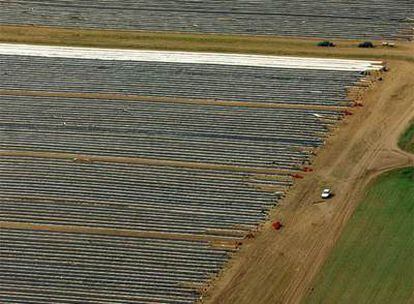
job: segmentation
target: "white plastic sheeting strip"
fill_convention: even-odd
[[[302,69],[332,70],[345,71],[355,71],[378,70],[383,67],[382,62],[378,61],[353,60],[335,59],[311,58],[276,56],[252,55],[220,53],[180,52],[174,51],[161,51],[139,50],[91,48],[75,47],[43,46],[38,45],[16,44],[0,44],[0,55],[40,56],[45,57],[84,59],[107,60],[132,61],[158,62],[177,63],[200,64],[209,64],[262,67]]]

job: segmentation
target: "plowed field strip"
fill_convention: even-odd
[[[51,232],[74,233],[88,234],[112,236],[129,237],[148,238],[195,241],[207,241],[224,246],[231,246],[237,240],[242,237],[233,231],[228,231],[229,235],[225,236],[227,231],[223,229],[220,235],[201,235],[178,233],[171,233],[147,231],[139,231],[124,229],[101,228],[84,226],[62,225],[36,224],[25,222],[4,221],[0,221],[0,229],[17,229],[24,230],[47,231]]]
[[[118,100],[136,102],[142,101],[149,102],[155,102],[189,104],[208,105],[227,106],[242,107],[282,109],[301,109],[318,110],[337,111],[344,110],[345,107],[341,106],[319,105],[315,105],[311,104],[307,105],[301,104],[286,104],[280,103],[246,102],[221,100],[184,98],[158,97],[127,94],[91,93],[84,92],[80,93],[72,92],[59,92],[37,91],[13,89],[11,90],[0,89],[0,95],[15,96],[46,97],[55,97],[74,98],[91,99],[114,100]]]
[[[160,166],[175,167],[195,169],[241,172],[251,173],[274,174],[288,175],[296,172],[295,171],[283,169],[262,168],[238,166],[192,162],[180,161],[164,160],[145,158],[123,157],[103,156],[87,155],[68,153],[44,152],[30,151],[0,150],[0,156],[29,157],[56,159],[72,159],[73,161],[89,163],[90,162],[119,163],[137,164],[141,165]]]

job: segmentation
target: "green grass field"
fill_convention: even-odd
[[[364,198],[350,220],[335,248],[320,272],[316,280],[313,291],[306,297],[303,303],[334,304],[357,304],[361,303],[374,304],[392,304],[413,303],[414,295],[414,167],[389,172],[379,177],[374,183],[370,185]]]
[[[404,150],[410,152],[414,153],[414,120],[413,120],[410,125],[408,129],[406,131],[401,137],[398,143],[399,147]]]

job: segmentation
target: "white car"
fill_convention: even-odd
[[[321,194],[321,198],[326,199],[330,198],[332,196],[332,192],[331,190],[327,188],[328,189],[324,189]]]

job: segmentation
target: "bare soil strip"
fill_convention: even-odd
[[[205,241],[212,242],[217,246],[222,246],[232,248],[244,236],[245,232],[243,231],[227,231],[223,230],[221,235],[200,234],[200,235],[195,234],[173,233],[150,231],[141,231],[124,229],[102,228],[85,226],[40,224],[25,222],[0,221],[0,229],[11,229],[30,230],[43,231],[67,233],[92,234],[98,235],[115,236],[126,237],[149,238],[196,241]]]
[[[72,98],[87,99],[96,99],[112,101],[115,100],[135,102],[149,102],[172,103],[185,104],[210,105],[236,107],[264,108],[277,109],[303,109],[316,110],[339,111],[346,109],[346,106],[315,105],[309,104],[266,103],[262,102],[253,102],[231,101],[224,100],[202,99],[171,97],[165,97],[147,96],[128,94],[104,93],[90,93],[84,92],[80,93],[74,92],[57,92],[41,91],[0,89],[0,95],[13,96],[44,97]]]
[[[226,171],[253,173],[272,174],[289,175],[298,173],[298,171],[282,169],[266,168],[250,167],[205,163],[197,162],[165,160],[145,158],[124,157],[106,156],[89,155],[68,153],[52,152],[26,151],[6,150],[0,150],[0,157],[26,157],[71,160],[80,163],[107,163],[105,162],[116,163],[131,164],[153,166],[179,167],[181,168]]]
[[[213,288],[204,297],[205,302],[210,304],[224,303],[299,304],[306,294],[312,291],[313,280],[328,256],[359,201],[365,187],[375,176],[390,169],[414,165],[414,156],[397,148],[398,138],[414,115],[414,65],[396,61],[390,63],[391,71],[384,75],[384,81],[378,82],[374,90],[368,91],[364,97],[365,107],[356,111],[353,116],[342,122],[342,127],[338,128],[328,140],[326,148],[320,151],[313,164],[314,172],[301,181],[297,181],[287,196],[273,211],[270,219],[281,221],[284,225],[283,230],[275,231],[269,221],[253,239],[245,241],[244,245],[231,261],[218,279],[212,284]],[[320,191],[323,186],[332,186],[336,196],[328,201],[320,201]]]
[[[334,48],[325,48],[317,47],[316,43],[321,39],[311,38],[294,38],[276,37],[223,35],[211,34],[198,34],[134,31],[85,29],[63,28],[27,25],[23,26],[11,25],[1,25],[0,30],[0,42],[40,44],[47,45],[78,46],[158,50],[169,50],[207,52],[218,52],[275,55],[285,55],[339,58],[376,59],[397,59],[414,61],[414,55],[408,55],[414,50],[414,46],[410,43],[401,41],[395,48],[378,47],[374,49],[358,49],[357,44],[361,41],[334,39],[338,46]]]

